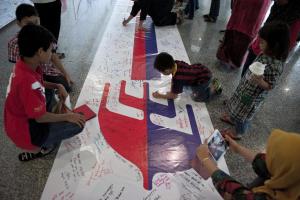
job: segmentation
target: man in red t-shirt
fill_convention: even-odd
[[[70,112],[65,114],[56,114],[49,112],[53,103],[49,101],[48,108],[46,104],[46,100],[51,100],[51,96],[45,98],[45,87],[48,89],[57,89],[62,98],[66,97],[67,93],[62,85],[43,81],[42,77],[42,73],[39,67],[40,63],[47,62],[51,58],[54,39],[51,33],[41,26],[31,24],[23,27],[18,36],[18,41],[19,51],[21,59],[16,63],[10,84],[4,110],[4,120],[5,130],[9,138],[20,148],[30,151],[38,151],[38,153],[23,152],[19,156],[20,161],[28,161],[49,154],[55,147],[59,143],[64,139],[71,137],[81,132],[84,126],[85,122],[83,115]]]

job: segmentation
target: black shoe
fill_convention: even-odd
[[[209,16],[207,17],[209,18],[204,18],[204,21],[208,22],[215,23],[217,19],[213,17]]]
[[[20,153],[18,156],[19,160],[23,162],[29,161],[39,158],[43,157],[52,153],[56,148],[56,145],[55,147],[49,148],[45,149],[47,148],[41,148],[41,151],[37,153],[25,152]]]
[[[209,18],[209,14],[205,14],[204,16],[203,14],[203,18],[208,19]]]

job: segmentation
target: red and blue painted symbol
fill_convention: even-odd
[[[141,170],[143,177],[143,184],[145,189],[152,189],[152,179],[155,174],[161,172],[173,173],[178,171],[182,171],[191,168],[190,162],[195,155],[196,148],[201,142],[194,114],[191,105],[186,105],[186,110],[188,114],[189,121],[193,134],[188,134],[154,124],[150,118],[150,114],[155,114],[169,118],[175,118],[176,114],[174,100],[168,100],[168,105],[164,105],[151,101],[149,97],[149,85],[145,82],[143,86],[143,98],[138,98],[125,93],[126,81],[122,81],[120,88],[119,103],[130,107],[138,109],[143,111],[144,115],[142,120],[135,119],[119,113],[112,112],[107,108],[108,98],[111,87],[109,83],[105,85],[98,116],[101,131],[105,138],[112,148],[125,158],[136,165]],[[136,38],[142,38],[143,34],[148,35],[146,40],[136,40],[134,52],[135,57],[134,62],[138,61],[140,64],[142,56],[144,61],[144,65],[148,70],[144,69],[144,71],[138,70],[138,74],[134,74],[132,78],[146,79],[158,76],[153,71],[153,65],[148,67],[148,62],[153,63],[154,56],[144,56],[149,54],[153,55],[157,53],[156,42],[154,26],[152,26],[150,33],[136,32]],[[133,68],[137,66],[133,62]],[[145,52],[143,55],[139,51]],[[156,52],[149,52],[155,50]],[[141,42],[144,44],[139,44]]]
[[[151,20],[147,20],[146,22],[146,26],[149,27],[149,31],[136,31],[135,36],[134,44],[132,69],[131,78],[133,80],[150,80],[153,78],[160,78],[160,73],[157,71],[153,69],[153,65],[155,57],[158,53],[157,46],[155,30],[155,28]]]

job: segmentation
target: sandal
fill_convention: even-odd
[[[42,148],[40,152],[36,153],[24,152],[20,153],[18,156],[19,161],[25,162],[33,160],[39,158],[43,157],[50,154],[54,151],[56,147],[55,147],[48,149]]]
[[[235,126],[235,124],[230,118],[227,114],[223,114],[221,118],[220,116],[220,119],[221,121],[233,126]]]
[[[216,22],[216,18],[209,16],[207,17],[209,18],[205,18],[204,21],[214,23]]]
[[[217,78],[215,78],[212,80],[212,84],[216,94],[219,95],[221,94],[223,89],[222,90],[222,86],[220,82]]]
[[[226,135],[233,139],[234,140],[241,140],[242,138],[242,136],[241,135],[237,135],[233,134],[233,132],[231,130],[227,129],[223,130],[220,131],[220,132],[223,138],[225,138]]]

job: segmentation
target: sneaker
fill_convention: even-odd
[[[217,78],[215,78],[212,80],[212,84],[216,94],[219,95],[222,93],[222,86],[220,82]]]
[[[33,160],[39,158],[41,158],[50,154],[56,149],[56,146],[54,146],[50,148],[41,148],[41,149],[38,153],[24,152],[23,152],[18,155],[19,161],[25,162]]]

